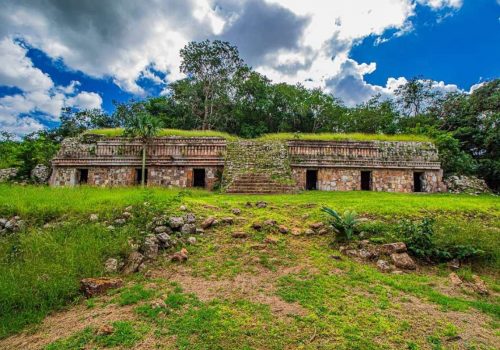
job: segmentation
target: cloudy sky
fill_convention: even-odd
[[[437,89],[470,91],[477,84],[500,76],[500,0],[141,0],[0,0],[0,128],[20,135],[57,124],[60,109],[66,105],[81,108],[102,108],[110,113],[113,109],[112,100],[122,101],[166,93],[169,82],[182,77],[179,71],[179,50],[190,40],[223,39],[237,45],[244,61],[276,82],[301,83],[309,87],[320,87],[340,98],[349,106],[362,102],[377,92],[387,96],[408,77],[421,76],[433,79]]]

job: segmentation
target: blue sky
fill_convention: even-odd
[[[319,87],[341,99],[349,106],[364,102],[375,94],[390,98],[395,88],[410,78],[420,76],[434,80],[436,89],[447,91],[469,91],[472,85],[500,77],[500,0],[343,0],[332,2],[320,0],[299,1],[293,0],[198,0],[150,2],[100,0],[72,1],[45,0],[33,3],[27,0],[6,0],[0,4],[0,128],[20,135],[46,127],[57,126],[60,108],[67,106],[78,108],[101,108],[108,112],[113,112],[113,99],[120,102],[168,93],[168,82],[182,77],[179,71],[179,50],[190,40],[217,39],[228,40],[239,47],[242,58],[255,69],[277,82],[300,83],[310,88]]]

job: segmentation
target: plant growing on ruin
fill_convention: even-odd
[[[324,206],[321,210],[326,213],[330,216],[330,224],[337,234],[337,241],[349,241],[353,239],[355,233],[356,227],[359,223],[358,214],[354,211],[346,210],[342,216],[336,211],[332,209]]]
[[[143,110],[139,110],[137,111],[133,111],[127,116],[125,124],[125,134],[131,136],[140,138],[143,142],[142,151],[141,185],[143,188],[145,183],[146,155],[147,145],[151,139],[158,134],[161,128],[160,120]]]

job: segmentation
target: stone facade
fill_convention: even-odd
[[[5,169],[0,169],[0,182],[5,182],[13,178],[17,175],[18,171],[18,169],[16,168],[3,168]]]
[[[210,190],[219,182],[230,192],[233,181],[248,190],[264,188],[269,192],[273,187],[278,191],[313,189],[329,191],[365,190],[395,192],[443,192],[442,173],[436,149],[432,143],[409,142],[351,141],[273,141],[267,142],[243,141],[229,142],[220,138],[196,138],[165,137],[153,139],[147,146],[147,186],[178,187],[202,186]],[[50,184],[54,186],[72,186],[84,183],[95,186],[130,186],[140,183],[141,151],[143,145],[140,140],[123,138],[106,138],[94,136],[90,138],[65,140],[58,154],[52,162],[53,169]],[[312,172],[315,178],[310,178]]]

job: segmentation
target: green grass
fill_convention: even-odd
[[[421,135],[400,134],[396,135],[376,134],[352,133],[276,133],[274,134],[266,134],[258,138],[257,140],[299,140],[322,141],[403,141],[426,142],[434,142],[431,138]]]
[[[86,277],[103,275],[103,263],[107,257],[125,255],[129,249],[127,239],[137,233],[126,228],[120,229],[110,232],[100,225],[72,223],[51,229],[43,230],[34,228],[22,233],[6,238],[0,238],[0,338],[10,333],[21,329],[28,324],[38,322],[51,311],[62,307],[79,297],[79,279]]]
[[[97,331],[89,327],[71,336],[54,342],[45,347],[45,350],[79,350],[88,349],[90,345],[107,348],[114,348],[118,347],[123,348],[130,348],[143,338],[144,334],[148,331],[148,327],[142,324],[134,324],[129,321],[117,321],[112,323],[113,331],[111,334],[97,334]]]
[[[412,295],[447,310],[464,311],[474,309],[497,318],[500,312],[496,298],[465,298],[445,295],[433,286],[435,278],[416,274],[399,276],[378,273],[372,266],[365,266],[346,260],[335,263],[331,258],[330,237],[295,237],[278,234],[274,228],[257,232],[251,229],[252,222],[273,219],[290,227],[307,228],[309,223],[326,219],[320,208],[325,205],[342,212],[347,209],[354,210],[369,220],[362,227],[370,239],[390,240],[401,217],[416,219],[426,216],[436,217],[436,238],[439,244],[473,244],[489,254],[480,265],[493,270],[493,276],[485,278],[493,290],[500,290],[494,276],[500,265],[500,199],[489,195],[479,196],[440,194],[429,195],[364,192],[306,192],[294,195],[270,195],[262,196],[217,194],[199,190],[120,188],[105,189],[88,187],[70,188],[0,185],[0,217],[19,215],[27,221],[26,230],[8,237],[0,237],[0,338],[19,331],[31,324],[38,322],[49,313],[78,300],[80,278],[103,275],[103,262],[109,257],[125,257],[129,249],[128,237],[139,237],[152,217],[160,213],[166,215],[180,215],[179,206],[184,204],[199,217],[214,215],[218,218],[229,216],[232,208],[241,208],[242,214],[234,225],[223,225],[199,238],[199,244],[188,247],[190,257],[188,264],[194,276],[216,278],[231,278],[243,272],[252,273],[252,260],[258,258],[260,268],[275,272],[281,267],[294,266],[303,258],[322,272],[314,276],[293,273],[281,278],[276,292],[286,301],[298,302],[313,315],[286,323],[274,319],[267,306],[243,300],[217,300],[203,303],[177,287],[164,294],[138,283],[118,291],[112,298],[118,307],[135,304],[138,316],[152,320],[163,319],[159,332],[165,336],[174,336],[178,348],[257,348],[280,348],[298,342],[306,347],[314,329],[325,338],[343,339],[338,348],[356,348],[377,349],[369,341],[389,333],[398,335],[393,343],[406,344],[405,335],[411,334],[402,320],[395,320],[392,314],[394,299],[401,295]],[[121,340],[104,340],[88,330],[51,345],[53,349],[78,348],[82,343],[100,346],[116,346]],[[107,230],[105,224],[89,222],[88,215],[98,213],[101,222],[105,220],[111,222],[131,204],[133,220],[111,231]],[[138,339],[145,331],[132,325],[124,327],[118,338]],[[255,251],[250,246],[262,243],[269,234],[277,237],[279,242],[266,251]],[[230,236],[235,227],[253,233],[248,240],[235,242]],[[167,310],[152,309],[148,304],[150,299],[163,295]],[[268,202],[267,208],[245,207],[246,202],[255,203],[258,199]],[[294,241],[301,246],[301,250],[292,250],[289,243]],[[441,331],[451,335],[455,329],[448,325]],[[344,274],[330,274],[332,268],[340,268]],[[86,306],[97,309],[100,303],[90,302]],[[473,270],[464,270],[463,274],[469,275]],[[171,268],[167,260],[165,269]],[[43,227],[48,222],[53,226]]]
[[[207,137],[222,138],[228,140],[234,140],[238,137],[233,136],[228,133],[210,130],[192,130],[170,129],[161,129],[158,134],[158,136],[163,137]],[[116,137],[123,136],[124,128],[109,128],[107,129],[97,129],[86,131],[85,134],[89,134],[102,135],[108,137]]]
[[[352,133],[276,133],[272,134],[266,134],[253,140],[261,141],[278,140],[300,140],[323,141],[403,141],[426,142],[434,142],[431,138],[421,135],[397,134],[399,135],[374,134]],[[232,141],[239,139],[239,137],[223,132],[208,130],[192,130],[170,129],[161,129],[158,135],[166,137],[170,136],[185,137],[217,137]],[[92,134],[101,135],[109,137],[118,137],[123,135],[124,128],[109,128],[107,129],[97,129],[86,131],[85,134]]]

